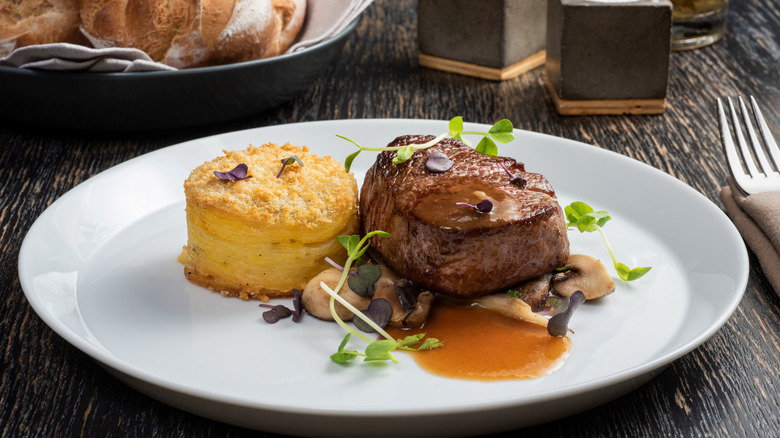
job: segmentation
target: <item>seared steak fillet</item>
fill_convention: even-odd
[[[360,197],[361,230],[363,234],[375,230],[384,230],[392,235],[388,238],[373,237],[371,244],[397,274],[426,289],[459,298],[473,298],[494,292],[503,291],[525,280],[549,272],[564,265],[569,255],[569,246],[564,215],[551,186],[543,175],[525,172],[524,165],[511,158],[489,156],[478,152],[459,141],[447,139],[430,148],[416,151],[407,162],[398,165],[391,163],[396,152],[386,151],[379,154],[375,163],[366,174]],[[445,153],[454,164],[448,171],[441,173],[430,172],[425,166],[426,158],[435,151]],[[398,146],[426,143],[433,136],[401,136],[388,145]],[[487,198],[493,203],[493,209],[485,214],[467,206],[455,205],[462,202],[474,205]],[[512,174],[523,177],[528,183],[524,186],[510,182],[509,176],[499,163],[503,164]]]

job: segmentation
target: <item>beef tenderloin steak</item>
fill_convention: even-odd
[[[446,139],[430,148],[416,151],[408,161],[397,165],[392,163],[395,151],[381,152],[365,177],[360,197],[361,234],[383,229],[392,235],[388,238],[373,237],[371,245],[397,274],[428,290],[459,298],[474,298],[495,292],[503,291],[523,281],[552,271],[564,265],[569,255],[569,246],[564,215],[551,186],[543,175],[525,172],[524,164],[510,158],[485,155],[457,140]],[[453,163],[449,171],[438,173],[427,170],[425,164],[429,155],[435,152],[444,153]],[[388,146],[400,146],[425,143],[434,137],[409,135],[396,138]],[[486,199],[493,203],[492,211],[484,212],[457,203],[476,204]],[[511,182],[509,175],[499,163],[503,164],[512,174],[526,179],[525,185]]]

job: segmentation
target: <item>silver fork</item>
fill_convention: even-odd
[[[725,154],[733,177],[739,189],[747,195],[763,192],[780,190],[780,149],[771,134],[765,120],[755,99],[751,95],[750,99],[755,119],[763,140],[763,145],[756,134],[752,121],[742,97],[738,97],[742,118],[742,122],[730,98],[727,99],[737,145],[735,145],[721,99],[717,99],[721,138]],[[743,129],[748,134],[749,144],[743,133]]]

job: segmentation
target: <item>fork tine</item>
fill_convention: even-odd
[[[730,132],[728,121],[721,99],[717,99],[718,111],[718,118],[721,130],[721,137],[727,162],[736,181],[746,174],[739,158],[733,138]],[[736,182],[739,186],[739,181]]]
[[[772,167],[770,164],[753,127],[753,123],[747,109],[743,98],[740,96],[738,99],[744,122],[744,126],[749,138],[752,151],[754,156],[758,161],[761,168],[760,170],[764,175],[768,175],[772,173]],[[758,175],[754,174],[755,178]]]
[[[746,140],[740,127],[740,121],[736,110],[730,98],[727,98],[729,106],[737,144],[738,145],[743,159],[743,163],[747,168],[748,173],[753,177],[759,176],[760,172],[756,166]]]
[[[764,117],[754,97],[750,95],[751,104],[758,126],[767,149],[775,166],[776,171],[780,171],[780,149],[774,139],[768,127]]]

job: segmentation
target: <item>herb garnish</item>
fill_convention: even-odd
[[[638,267],[631,269],[626,265],[617,261],[615,254],[603,230],[603,226],[611,219],[610,215],[605,211],[596,211],[586,203],[577,201],[565,207],[566,218],[568,219],[567,228],[576,227],[581,233],[597,231],[601,234],[603,240],[608,250],[619,277],[625,281],[632,281],[640,278],[646,274],[652,267]]]
[[[393,164],[400,164],[408,160],[416,150],[425,149],[432,147],[447,137],[462,141],[470,146],[472,144],[461,136],[466,135],[482,135],[483,137],[476,147],[476,151],[489,155],[496,156],[498,152],[497,143],[508,143],[514,139],[512,122],[506,119],[496,122],[487,132],[475,131],[463,131],[463,120],[461,116],[457,116],[449,121],[448,132],[441,134],[430,141],[422,144],[412,144],[403,146],[369,147],[360,146],[357,142],[341,135],[336,136],[354,144],[359,149],[345,159],[345,169],[348,173],[353,161],[361,151],[396,151],[396,155],[393,160]]]
[[[426,169],[431,172],[436,173],[442,173],[448,171],[453,165],[453,163],[446,154],[441,152],[435,151],[428,155],[425,164]]]
[[[348,333],[340,345],[337,352],[330,356],[332,360],[339,363],[347,363],[360,356],[366,361],[389,360],[395,363],[399,362],[390,352],[396,349],[401,349],[414,351],[439,347],[442,343],[432,338],[416,348],[411,346],[418,343],[424,335],[420,336],[408,337],[403,340],[395,340],[376,322],[337,294],[350,275],[350,268],[355,261],[359,260],[369,247],[369,239],[374,236],[389,237],[389,233],[377,230],[367,234],[361,239],[359,235],[345,236],[339,236],[338,239],[347,250],[348,255],[341,278],[333,290],[324,282],[320,282],[320,287],[331,296],[330,303],[330,309],[333,319]],[[374,340],[348,326],[337,314],[335,306],[336,300],[349,310],[363,323],[386,339]],[[368,343],[364,353],[345,349],[352,334]]]
[[[526,179],[520,175],[516,175],[510,172],[508,168],[504,164],[499,162],[498,164],[503,168],[508,175],[510,179],[510,183],[517,185],[521,188],[526,187],[527,183]]]
[[[294,164],[296,162],[302,167],[304,166],[303,162],[295,155],[280,160],[282,164],[281,168],[279,172],[276,176],[276,178],[280,178],[281,174],[285,170],[286,166]]]
[[[351,290],[360,296],[369,297],[374,296],[375,285],[381,276],[382,272],[378,265],[362,264],[348,277],[347,283]]]
[[[277,322],[281,319],[286,318],[292,315],[292,311],[288,308],[283,305],[278,305],[260,304],[260,307],[265,307],[270,309],[262,314],[264,320],[267,322],[272,324]]]
[[[219,179],[231,181],[237,181],[247,179],[252,177],[251,175],[247,175],[248,171],[248,167],[245,163],[241,163],[231,170],[226,172],[214,171],[214,173]]]
[[[303,312],[302,301],[302,292],[297,289],[291,289],[294,297],[293,302],[293,308],[292,310],[283,305],[273,305],[262,303],[258,306],[271,309],[263,313],[263,319],[267,322],[272,324],[278,322],[279,319],[287,318],[292,315],[293,322],[299,322]]]
[[[467,206],[472,208],[476,210],[481,213],[487,213],[491,211],[493,207],[493,203],[490,200],[486,199],[481,201],[475,205],[463,202],[459,202],[454,205],[461,206]]]

